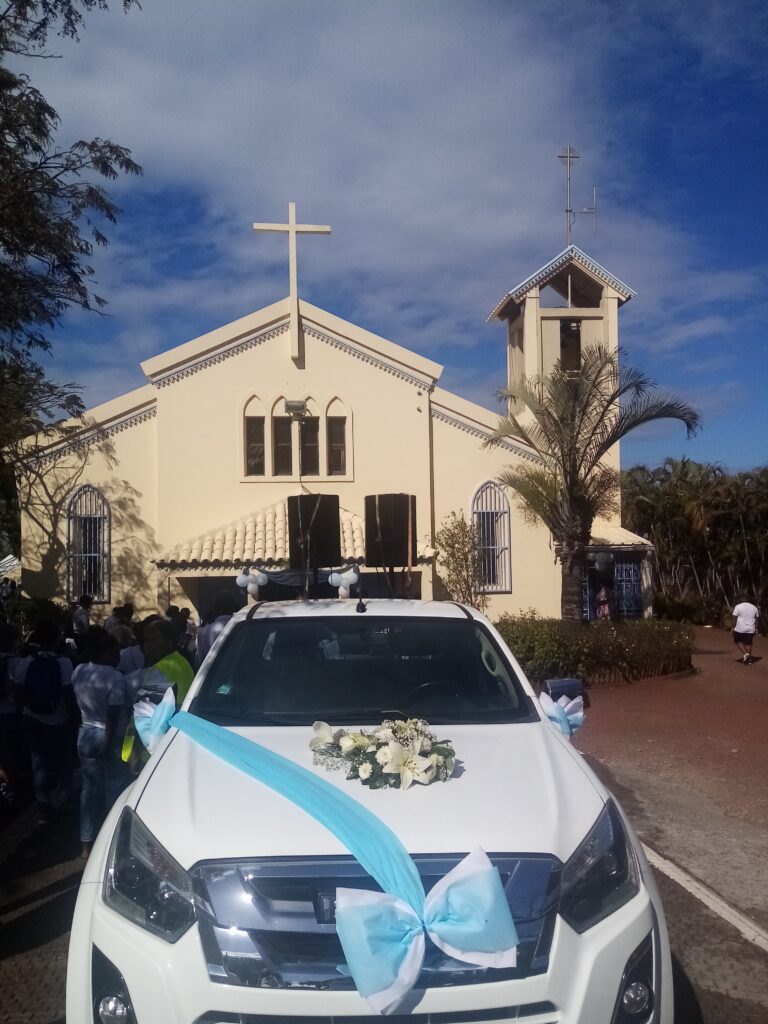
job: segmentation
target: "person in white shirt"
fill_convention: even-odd
[[[106,813],[116,792],[109,792],[108,779],[110,764],[110,749],[121,710],[126,706],[126,688],[125,677],[117,668],[120,652],[116,639],[105,632],[93,628],[89,634],[88,655],[90,660],[77,666],[72,675],[72,682],[81,717],[77,746],[82,775],[82,785],[80,801],[80,836],[83,858],[87,857]]]
[[[735,606],[732,613],[735,620],[733,631],[734,642],[742,653],[742,662],[747,665],[752,664],[752,648],[757,628],[757,622],[759,615],[759,609],[749,601],[745,600]]]

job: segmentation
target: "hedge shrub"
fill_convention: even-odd
[[[693,637],[689,630],[678,623],[646,619],[619,621],[598,621],[586,624],[564,622],[558,619],[547,619],[530,612],[520,616],[504,615],[495,625],[532,683],[539,684],[548,678],[569,677],[581,678],[588,686],[600,683],[634,680],[692,669]]]

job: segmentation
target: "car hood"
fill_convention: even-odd
[[[451,738],[456,750],[457,770],[448,782],[413,786],[406,791],[390,789],[372,791],[354,781],[346,781],[343,770],[330,772],[313,764],[309,729],[275,727],[232,730],[304,766],[358,801],[390,827],[410,853],[461,853],[479,846],[488,852],[551,853],[565,861],[585,835],[603,807],[604,795],[582,759],[549,723],[535,722],[510,725],[467,725],[436,728],[441,738]],[[136,800],[136,812],[167,850],[187,869],[199,861],[277,856],[299,857],[347,854],[347,850],[331,832],[289,800],[206,751],[185,734],[172,731],[144,771],[149,775]]]

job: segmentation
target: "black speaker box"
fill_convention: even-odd
[[[339,505],[338,495],[319,495],[303,494],[288,497],[289,560],[291,569],[302,570],[337,567],[341,564]],[[302,554],[302,542],[306,547]]]
[[[410,564],[415,566],[417,553],[416,510],[416,496],[395,492],[391,494],[369,495],[365,497],[365,532],[366,566],[387,568],[408,566],[409,509],[411,524],[411,553]]]

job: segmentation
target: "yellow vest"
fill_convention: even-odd
[[[175,696],[177,709],[181,706],[188,692],[195,675],[194,670],[186,659],[179,653],[175,651],[164,657],[148,668],[159,670],[167,678],[170,685],[175,687]],[[134,745],[135,729],[132,716],[131,716],[122,746],[121,758],[126,763],[129,759]],[[146,761],[149,757],[147,750],[142,750],[142,760]]]

